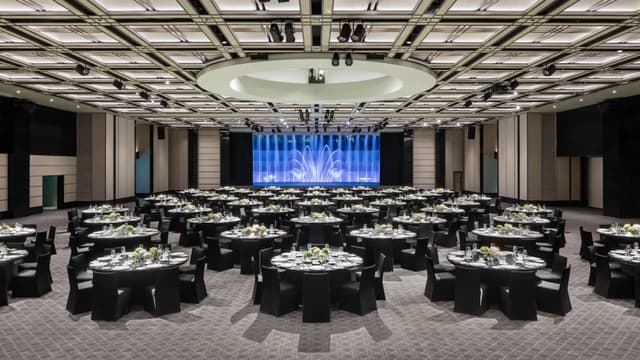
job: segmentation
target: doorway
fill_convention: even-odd
[[[54,210],[58,209],[58,176],[43,176],[42,185],[42,200],[43,210]]]

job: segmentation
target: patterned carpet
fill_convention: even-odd
[[[333,308],[329,324],[303,324],[301,310],[279,318],[259,313],[258,306],[249,305],[254,276],[241,276],[238,268],[220,273],[206,271],[206,281],[209,297],[197,305],[182,304],[181,313],[155,319],[140,309],[136,309],[116,323],[91,321],[89,313],[72,317],[64,309],[68,288],[65,268],[70,250],[62,248],[52,261],[54,281],[52,292],[39,299],[10,299],[10,306],[0,308],[0,359],[246,359],[498,359],[637,359],[640,353],[640,309],[634,309],[632,300],[607,300],[595,295],[587,285],[588,265],[577,257],[579,242],[577,227],[582,224],[592,229],[601,223],[614,222],[589,209],[565,209],[568,245],[562,251],[572,265],[570,288],[573,311],[564,317],[539,312],[537,322],[509,321],[498,309],[492,309],[479,318],[453,313],[453,302],[433,303],[423,296],[426,274],[397,269],[391,274],[385,274],[387,301],[378,301],[379,310],[362,317]],[[26,223],[35,223],[45,227],[52,223],[64,228],[66,213],[59,211],[17,220]],[[57,244],[66,244],[66,235],[59,235]]]

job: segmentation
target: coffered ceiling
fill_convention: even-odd
[[[334,126],[369,126],[386,120],[390,127],[470,124],[522,111],[531,111],[603,90],[613,93],[618,86],[635,87],[640,94],[640,0],[287,0],[221,0],[0,0],[0,80],[13,91],[36,92],[57,99],[73,100],[81,110],[100,109],[170,126],[191,127],[243,127],[247,121],[264,126],[303,126],[298,111],[310,109],[312,119],[317,116],[322,123],[325,110],[334,110]],[[340,66],[344,66],[344,53],[352,53],[391,57],[428,64],[438,77],[436,87],[411,97],[366,103],[339,103],[319,106],[279,103],[266,103],[223,97],[200,88],[195,80],[200,70],[212,63],[264,54],[302,52],[325,53],[329,59],[336,51],[341,54]],[[367,34],[364,42],[338,42],[337,37],[344,21],[365,25]],[[295,41],[273,42],[269,32],[271,24],[276,23],[283,33],[286,22],[292,22]],[[483,94],[494,86],[515,79],[520,83],[517,88],[484,99]],[[542,68],[553,63],[557,70],[550,76],[544,76]],[[80,75],[75,69],[78,63],[91,69],[87,76]],[[112,83],[119,78],[126,86],[119,91]],[[150,95],[148,99],[139,97],[140,90]]]

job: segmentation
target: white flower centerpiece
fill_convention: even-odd
[[[263,225],[259,224],[254,224],[249,226],[245,227],[243,232],[247,235],[251,234],[258,235],[263,234],[267,229],[267,227]]]
[[[380,233],[389,234],[393,232],[393,225],[391,224],[377,224],[373,227],[375,231]]]
[[[635,235],[640,233],[640,224],[632,224],[634,225],[628,224],[624,224],[623,226],[623,230],[627,232]]]
[[[304,252],[304,258],[312,260],[316,260],[322,263],[326,262],[328,257],[330,253],[330,249],[325,247],[321,249],[317,247],[312,247],[312,248]]]
[[[319,205],[323,203],[323,201],[321,199],[317,198],[312,198],[309,202],[311,203],[309,204],[315,205]]]
[[[129,253],[129,259],[137,263],[149,262],[158,257],[158,247],[152,247],[148,250],[145,250],[141,245]]]
[[[312,212],[311,214],[311,218],[315,220],[324,219],[326,216],[324,212]]]
[[[223,216],[222,213],[219,212],[215,213],[211,212],[207,214],[207,219],[211,221],[216,221],[222,219]]]

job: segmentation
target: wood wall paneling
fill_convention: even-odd
[[[0,154],[0,212],[8,211],[8,158],[7,154]]]
[[[469,130],[465,128],[464,135],[464,191],[481,192],[480,185],[480,174],[481,176],[480,165],[481,152],[480,143],[480,128],[476,126],[474,139],[468,139]]]
[[[445,187],[451,189],[458,190],[462,190],[462,188],[456,189],[454,185],[454,172],[464,172],[464,129],[451,128],[445,130]]]
[[[171,129],[171,135],[169,139],[169,188],[172,190],[180,190],[188,188],[188,176],[189,152],[188,148],[189,144],[189,137],[187,129]]]
[[[77,158],[74,156],[60,156],[30,155],[30,208],[42,206],[42,176],[64,176],[64,203],[75,202],[77,198],[76,193]]]
[[[169,190],[169,140],[172,134],[165,129],[165,138],[161,140],[158,139],[158,127],[154,125],[153,134],[153,192],[161,192]]]
[[[413,133],[413,185],[420,188],[431,188],[435,187],[436,181],[436,177],[435,140],[435,133],[433,129],[415,129]]]
[[[218,129],[202,129],[199,131],[198,144],[198,187],[204,189],[208,189],[220,186],[220,133]]]

